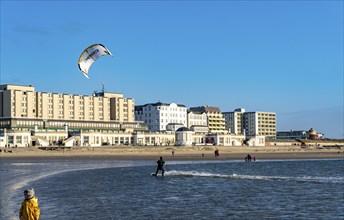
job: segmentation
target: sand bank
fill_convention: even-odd
[[[338,158],[344,158],[344,147],[338,147],[327,149],[314,147],[302,148],[298,146],[270,146],[260,147],[238,146],[234,147],[204,146],[177,147],[175,146],[154,146],[150,147],[142,146],[118,146],[116,147],[76,147],[68,149],[63,149],[59,148],[42,150],[35,147],[23,148],[1,148],[0,158],[36,157],[108,157],[122,159],[155,159],[162,155],[167,160],[216,160],[239,159],[244,159],[248,153],[249,154],[257,159],[315,159]],[[216,148],[219,150],[220,157],[214,157],[214,152]]]

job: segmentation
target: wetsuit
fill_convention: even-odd
[[[162,176],[164,176],[164,171],[163,166],[165,162],[161,157],[160,160],[157,161],[158,166],[156,171],[155,176],[157,175],[159,170],[163,171],[162,172]]]

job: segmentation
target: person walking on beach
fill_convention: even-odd
[[[219,150],[217,148],[214,152],[215,157],[219,157]]]
[[[38,220],[40,216],[40,209],[38,205],[38,199],[35,195],[34,189],[32,188],[31,188],[24,191],[24,195],[25,199],[23,201],[20,209],[19,216],[20,220]]]
[[[165,172],[163,168],[163,166],[165,163],[165,162],[161,156],[160,158],[157,162],[158,165],[157,168],[155,175],[156,177],[157,175],[159,170],[163,171],[162,172],[162,176],[164,176],[164,172]]]

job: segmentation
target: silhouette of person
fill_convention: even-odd
[[[164,172],[165,172],[163,168],[163,166],[165,163],[165,162],[162,158],[161,156],[160,158],[157,162],[158,165],[157,168],[155,175],[156,177],[157,175],[159,170],[163,171],[162,172],[162,176],[164,176]]]
[[[219,155],[219,150],[217,149],[214,151],[215,157],[218,157]]]
[[[245,161],[249,161],[249,163],[252,159],[251,155],[249,153],[245,159]]]
[[[250,162],[252,159],[251,155],[249,153],[248,158]]]

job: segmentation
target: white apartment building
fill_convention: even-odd
[[[185,105],[182,105],[173,103],[169,104],[159,102],[155,103],[151,103],[143,105],[135,106],[135,121],[142,121],[148,125],[149,131],[166,131],[166,126],[171,123],[174,124],[182,124],[183,126],[187,126],[187,110]]]
[[[195,111],[191,111],[189,110],[187,114],[187,127],[190,128],[193,126],[208,126],[208,122],[207,115],[204,111],[203,113]]]
[[[220,108],[216,107],[210,107],[206,105],[207,106],[192,107],[191,106],[190,111],[196,112],[205,113],[207,117],[207,124],[210,133],[226,133],[225,126],[225,120],[220,110]]]

